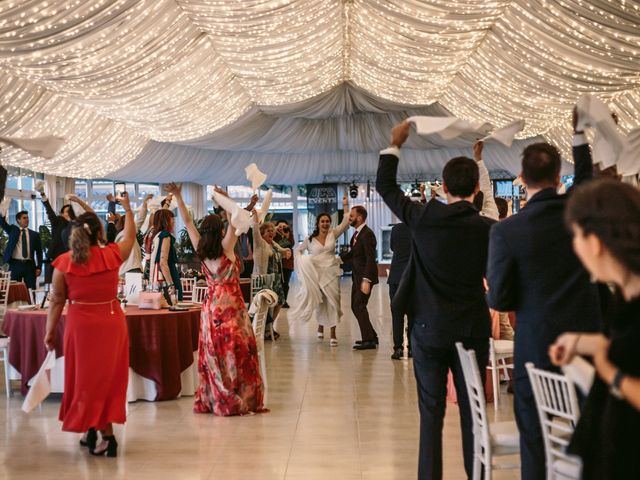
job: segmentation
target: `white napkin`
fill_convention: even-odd
[[[248,232],[249,228],[251,228],[251,213],[242,208],[233,200],[219,193],[214,191],[213,196],[215,202],[225,210],[230,217],[230,223],[236,230],[236,235],[239,236],[244,233]]]
[[[57,152],[63,145],[66,142],[64,138],[49,135],[35,138],[0,137],[0,141],[8,144],[25,151],[35,156],[42,157],[48,159],[53,158]]]
[[[148,207],[150,211],[154,211],[161,208],[161,204],[168,196],[154,196],[148,203]],[[178,208],[177,200],[173,197],[169,206],[169,210],[174,210]]]
[[[272,199],[272,189],[269,189],[266,193],[260,208],[258,211],[258,218],[260,222],[263,222],[265,218],[268,213]]]
[[[76,217],[81,215],[86,212],[85,211],[83,207],[82,207],[78,204],[74,202],[71,202],[70,198],[71,194],[66,194],[64,197],[64,204],[66,205],[70,203]]]
[[[617,127],[606,104],[598,98],[591,95],[583,95],[578,100],[577,105],[578,117],[577,130],[583,130],[587,127],[593,128],[595,133],[592,145],[594,164],[601,164],[603,169],[615,165],[624,147],[624,139]]]
[[[41,180],[38,180],[35,184],[34,190],[40,193],[40,194],[44,194],[45,192],[45,182]]]
[[[11,198],[5,197],[0,204],[0,216],[5,217],[6,217],[11,203]]]
[[[254,315],[257,311],[264,298],[268,305],[273,305],[277,303],[278,297],[276,293],[269,289],[263,289],[258,292],[254,297],[248,312],[250,315]]]
[[[579,356],[575,356],[571,363],[562,367],[563,372],[582,393],[586,395],[590,390],[594,380],[595,374],[595,368],[583,358]]]
[[[251,163],[249,166],[245,167],[246,176],[247,180],[251,182],[253,190],[256,190],[263,185],[267,178],[267,175],[260,171],[255,163]]]
[[[630,131],[627,137],[622,151],[618,159],[617,167],[618,173],[625,176],[630,175],[634,175],[640,173],[640,128],[635,129]]]
[[[480,140],[486,143],[499,143],[509,148],[511,147],[516,134],[524,130],[525,122],[522,118],[513,122],[495,131],[489,135]]]
[[[492,125],[488,123],[471,122],[453,117],[440,117],[418,116],[408,117],[407,121],[414,123],[417,133],[421,135],[425,135],[438,134],[443,140],[450,140],[466,133],[475,133],[481,135],[485,135],[491,130]]]
[[[56,360],[56,354],[54,350],[48,352],[46,357],[36,376],[32,379],[30,388],[24,401],[22,406],[22,410],[27,413],[31,411],[43,401],[51,392],[50,375],[50,370],[55,366]]]

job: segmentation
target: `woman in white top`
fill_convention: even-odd
[[[342,314],[340,306],[340,290],[339,279],[341,275],[340,260],[336,255],[336,239],[349,228],[349,214],[348,201],[345,195],[343,199],[344,217],[338,228],[331,229],[331,216],[326,213],[318,215],[314,232],[300,244],[297,250],[296,261],[296,270],[301,286],[297,296],[298,304],[293,313],[291,318],[300,318],[304,321],[308,321],[315,311],[318,324],[318,338],[323,339],[325,326],[331,327],[331,346],[337,346],[336,326]],[[309,255],[304,255],[305,250],[309,251]]]

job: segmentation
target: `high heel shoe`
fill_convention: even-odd
[[[338,340],[335,338],[331,338],[330,341],[330,346],[335,347],[339,346],[338,345]]]
[[[101,456],[106,454],[107,457],[117,457],[117,448],[118,444],[117,443],[114,435],[110,436],[102,436],[102,440],[107,441],[107,446],[101,450],[91,449],[90,452],[93,455],[97,456]]]
[[[321,340],[324,338],[324,333],[319,331],[317,333],[317,338]]]
[[[85,437],[80,439],[79,444],[83,447],[87,447],[91,450],[95,449],[96,444],[97,440],[97,432],[94,428],[90,428],[86,433]]]

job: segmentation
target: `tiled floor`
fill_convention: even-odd
[[[130,405],[126,427],[118,426],[116,432],[120,447],[118,459],[94,458],[77,446],[78,435],[61,432],[57,416],[60,396],[48,399],[40,410],[27,415],[20,410],[22,397],[17,393],[8,401],[0,395],[0,479],[44,479],[225,479],[384,480],[417,478],[418,412],[411,361],[390,361],[390,322],[387,285],[376,286],[370,302],[370,311],[381,341],[378,351],[351,352],[352,341],[359,338],[357,326],[348,306],[348,279],[342,286],[345,315],[338,329],[340,345],[335,349],[315,338],[315,324],[299,324],[283,315],[276,326],[282,337],[276,344],[267,343],[269,414],[244,417],[220,418],[192,413],[192,398],[157,403],[139,402]],[[445,479],[461,479],[465,477],[462,463],[457,406],[448,404],[443,442]],[[512,419],[510,397],[503,396],[504,401],[498,416],[500,420]],[[518,479],[517,472],[498,472],[497,479]]]

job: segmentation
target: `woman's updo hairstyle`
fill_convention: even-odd
[[[79,216],[71,222],[72,226],[69,243],[72,261],[77,264],[84,264],[88,262],[90,255],[90,248],[104,242],[104,230],[101,222],[95,213],[91,212],[86,212]]]
[[[578,225],[585,235],[594,234],[604,245],[611,254],[617,260],[627,269],[636,274],[640,274],[640,191],[629,184],[610,179],[602,179],[592,181],[575,189],[572,193],[565,212],[565,219],[567,226]]]

